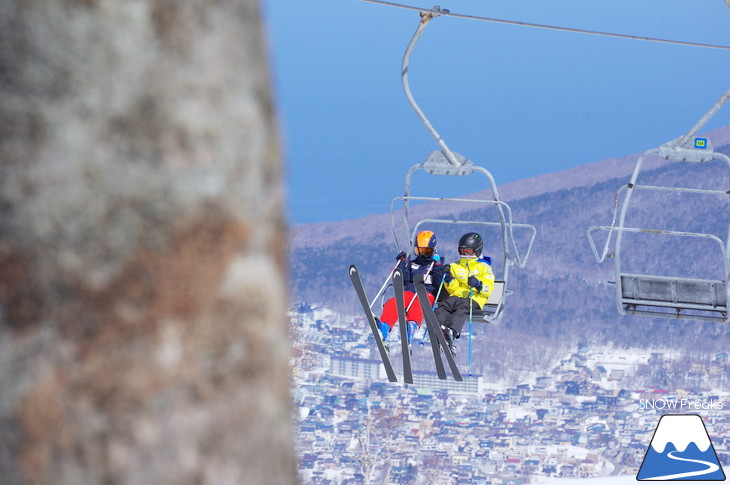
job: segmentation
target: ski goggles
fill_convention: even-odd
[[[424,256],[430,256],[434,254],[434,248],[430,247],[416,247],[415,250],[416,254]]]
[[[459,254],[462,255],[472,256],[476,254],[476,253],[475,249],[471,248],[459,248]]]

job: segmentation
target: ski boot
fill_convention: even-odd
[[[387,351],[389,351],[389,347],[386,341],[390,331],[390,326],[387,324],[381,321],[377,318],[375,318],[376,324],[377,324],[382,336],[383,343],[386,350]]]
[[[419,327],[417,322],[411,320],[407,322],[407,336],[409,343]]]
[[[448,346],[449,350],[454,357],[455,355],[456,348],[454,343],[455,339],[454,331],[450,328],[443,325],[440,326],[442,330]]]
[[[417,322],[412,320],[407,322],[407,332],[408,346],[410,354],[412,355],[412,352],[411,341],[416,331],[419,327]]]

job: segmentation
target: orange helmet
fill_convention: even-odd
[[[416,237],[414,245],[414,253],[417,255],[427,256],[431,256],[435,253],[437,242],[435,235],[432,231],[420,231]]]

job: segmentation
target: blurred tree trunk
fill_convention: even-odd
[[[297,482],[290,414],[284,239],[280,163],[258,0],[187,1],[183,0],[5,0],[0,3],[0,478],[2,485],[184,484],[285,484]]]

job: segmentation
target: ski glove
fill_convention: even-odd
[[[477,291],[481,291],[483,284],[479,279],[474,276],[469,276],[468,281],[469,286],[475,288]]]
[[[396,261],[405,260],[407,255],[406,254],[404,251],[400,251],[396,257]]]
[[[452,274],[451,273],[449,268],[446,268],[446,272],[444,274],[444,281],[446,284],[450,283],[453,279],[454,278]]]

